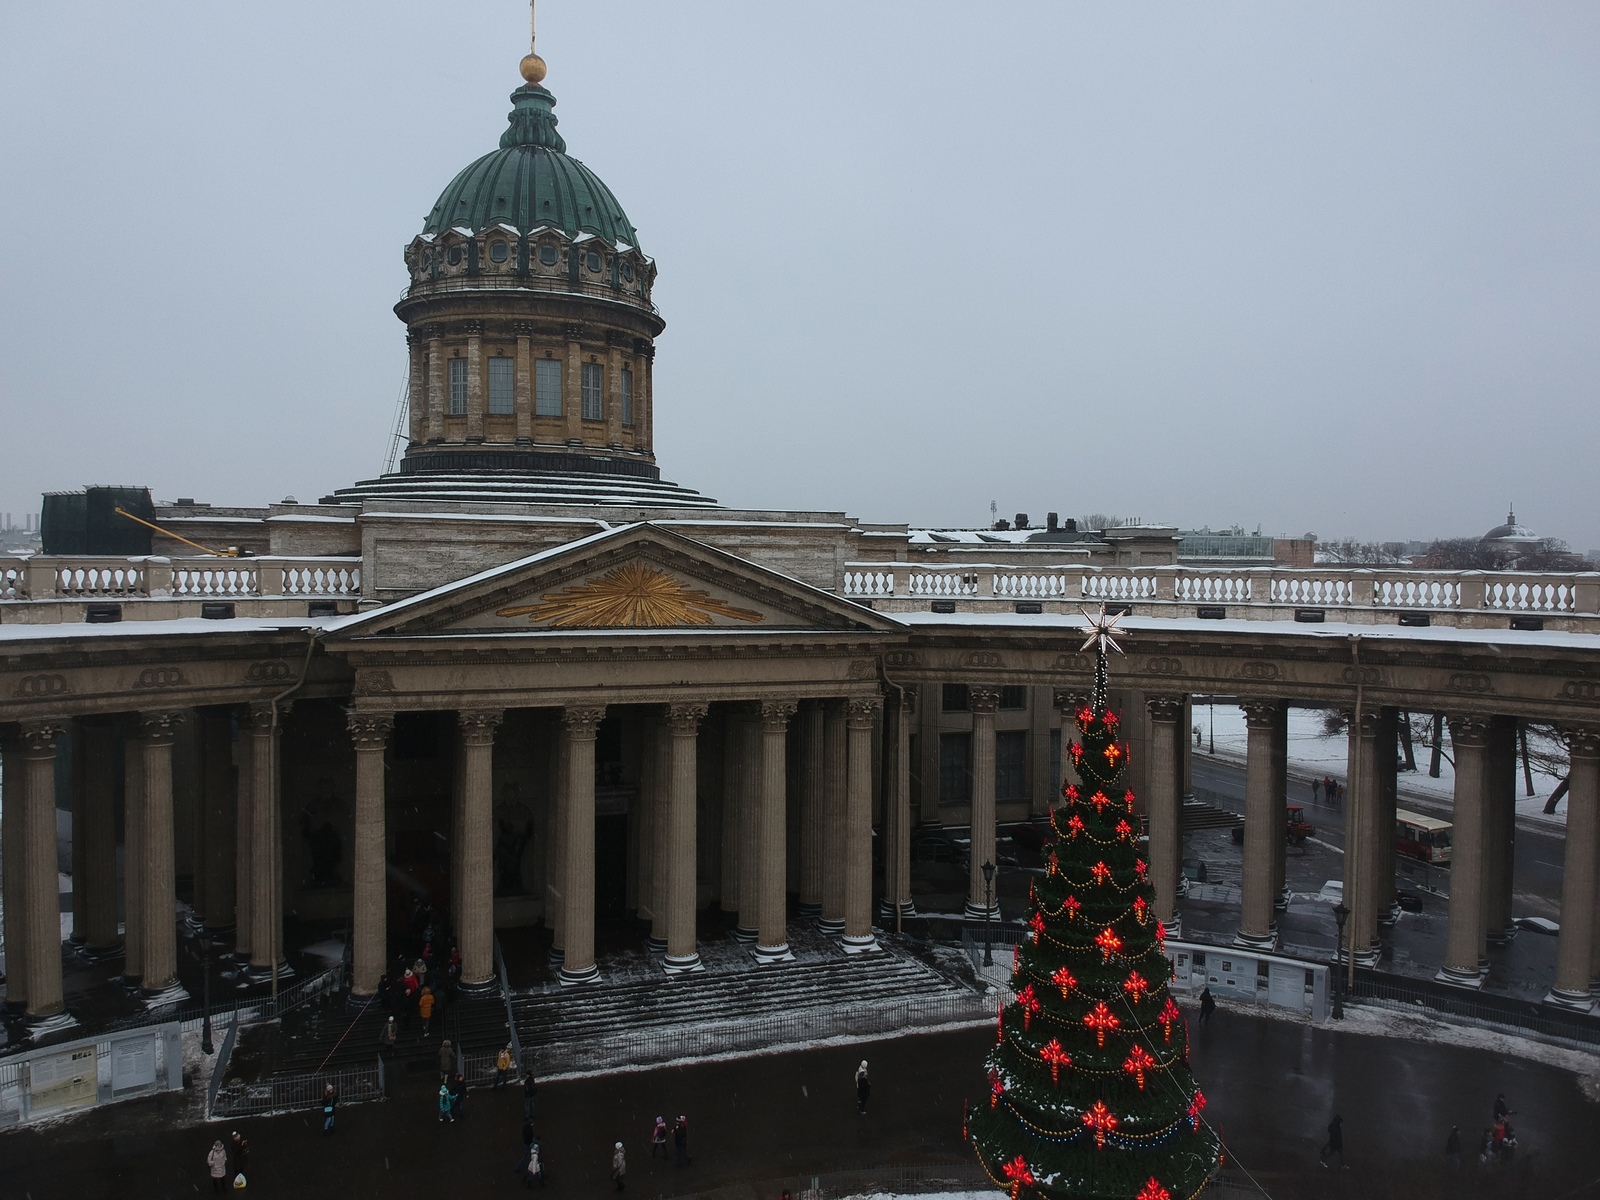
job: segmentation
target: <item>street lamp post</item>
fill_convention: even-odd
[[[1335,967],[1333,974],[1332,1005],[1332,1019],[1343,1020],[1340,966],[1342,962],[1344,950],[1344,928],[1351,911],[1341,900],[1333,909],[1337,929],[1336,942]]]
[[[985,944],[984,967],[993,966],[992,953],[992,917],[993,913],[992,892],[993,882],[996,868],[992,861],[986,861],[981,868],[985,882]]]
[[[201,1049],[203,1054],[209,1056],[214,1053],[210,1008],[210,957],[212,941],[209,931],[201,930],[198,939],[202,954],[203,988],[203,1016]]]
[[[1208,754],[1215,756],[1214,726],[1214,718],[1215,710],[1214,699],[1212,699],[1208,705],[1209,713],[1209,745]]]

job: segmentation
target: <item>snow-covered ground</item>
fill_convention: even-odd
[[[1325,731],[1325,712],[1317,709],[1291,708],[1288,715],[1288,757],[1291,776],[1290,799],[1311,802],[1309,780],[1330,776],[1347,786],[1347,737],[1342,733],[1330,735]],[[1428,775],[1430,748],[1426,743],[1413,741],[1418,771],[1400,773],[1398,789],[1402,808],[1409,797],[1434,812],[1450,808],[1454,789],[1453,751],[1446,728],[1439,779]],[[1242,709],[1235,704],[1196,705],[1193,711],[1194,725],[1200,729],[1199,751],[1208,753],[1213,739],[1217,757],[1243,762],[1246,754],[1247,733]],[[1526,797],[1520,758],[1517,777],[1519,819],[1564,830],[1567,805],[1563,799],[1556,814],[1546,815],[1543,811],[1546,800],[1561,780],[1536,766],[1533,775],[1535,796]]]

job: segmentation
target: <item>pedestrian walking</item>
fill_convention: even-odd
[[[1493,1120],[1498,1123],[1506,1120],[1510,1115],[1514,1115],[1514,1110],[1510,1110],[1503,1092],[1495,1097],[1493,1109]]]
[[[622,1141],[617,1141],[614,1145],[611,1167],[611,1177],[615,1185],[615,1190],[619,1192],[625,1190],[625,1180],[626,1164],[624,1147]]]
[[[1200,1011],[1199,1024],[1203,1027],[1207,1025],[1216,1008],[1215,1001],[1208,987],[1203,987],[1200,999]]]
[[[535,1133],[531,1121],[525,1121],[522,1130],[522,1152],[513,1169],[513,1174],[520,1175],[525,1174],[528,1162],[535,1140]]]
[[[1448,1136],[1445,1148],[1445,1158],[1452,1170],[1459,1169],[1461,1161],[1461,1140],[1458,1126],[1452,1126]]]
[[[464,1106],[467,1090],[463,1075],[458,1071],[447,1086],[451,1096],[451,1114],[454,1119],[464,1119]]]
[[[1312,779],[1311,787],[1313,794],[1313,803],[1316,804],[1320,802],[1322,785],[1320,780]]]
[[[380,1054],[385,1058],[392,1059],[394,1055],[394,1050],[398,1037],[398,1029],[395,1017],[391,1014],[386,1020],[380,1031],[379,1040]]]
[[[507,1043],[496,1057],[496,1078],[494,1086],[496,1090],[503,1087],[512,1074],[516,1066],[513,1056],[513,1049],[511,1044]]]
[[[1518,1142],[1513,1128],[1508,1121],[1504,1128],[1504,1135],[1500,1142],[1499,1154],[1502,1167],[1509,1171],[1513,1167]]]
[[[1328,1157],[1334,1154],[1338,1155],[1342,1169],[1347,1167],[1343,1149],[1342,1134],[1342,1117],[1336,1114],[1327,1127],[1328,1139],[1320,1153],[1321,1166],[1328,1167]]]
[[[868,1074],[868,1064],[866,1060],[862,1060],[855,1073],[855,1081],[858,1104],[858,1111],[859,1115],[865,1115],[871,1091],[871,1086]]]
[[[206,1161],[213,1193],[222,1193],[225,1189],[228,1156],[222,1140],[216,1139],[206,1157]]]
[[[441,1082],[437,1096],[438,1118],[439,1122],[444,1123],[448,1122],[453,1123],[452,1098],[449,1082]]]
[[[531,1121],[535,1114],[537,1086],[533,1072],[525,1069],[522,1079],[523,1111],[525,1120]]]
[[[1493,1160],[1494,1152],[1494,1134],[1492,1128],[1484,1128],[1482,1135],[1478,1156],[1479,1170],[1487,1169]]]
[[[654,1159],[658,1149],[663,1160],[668,1157],[667,1144],[668,1128],[663,1116],[657,1115],[651,1137],[651,1158]]]
[[[247,1167],[249,1156],[249,1142],[239,1132],[233,1131],[230,1135],[230,1153],[234,1174],[242,1174]]]
[[[438,1054],[438,1065],[439,1073],[447,1080],[455,1070],[456,1064],[456,1058],[452,1041],[447,1038],[442,1041]]]
[[[325,1137],[334,1133],[335,1121],[335,1111],[337,1103],[337,1093],[331,1084],[325,1087],[322,1100],[323,1124],[322,1132]]]
[[[546,1184],[546,1176],[541,1147],[539,1142],[535,1141],[530,1144],[528,1161],[526,1167],[526,1186],[531,1189],[536,1181],[542,1189]]]
[[[681,1114],[677,1117],[673,1132],[673,1139],[677,1166],[682,1167],[688,1165],[692,1160],[688,1152],[688,1134],[686,1118]]]
[[[422,986],[418,995],[417,1004],[418,1015],[421,1020],[422,1030],[420,1037],[424,1039],[429,1036],[435,1001],[432,989],[426,986]]]

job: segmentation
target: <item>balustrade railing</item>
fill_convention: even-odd
[[[298,558],[271,556],[235,559],[174,559],[156,556],[123,559],[103,557],[32,556],[0,557],[0,600],[118,600],[152,598],[225,599],[268,597],[325,598],[353,598],[361,596],[361,560],[357,558]]]
[[[1035,567],[964,563],[946,570],[924,563],[848,563],[843,577],[844,595],[858,599],[1058,600],[1068,602],[1130,602],[1261,608],[1500,613],[1510,615],[1600,615],[1600,573],[1541,574],[1346,568],[1289,569],[1267,568],[1113,567]]]

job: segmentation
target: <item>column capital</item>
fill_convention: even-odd
[[[1173,724],[1181,719],[1183,713],[1184,697],[1169,695],[1151,695],[1146,698],[1147,711],[1152,721],[1165,724]]]
[[[472,319],[464,322],[462,327],[464,332],[470,337],[481,337],[484,331],[484,324],[482,320]]]
[[[492,745],[495,734],[503,719],[503,710],[460,710],[457,714],[459,727],[462,733],[464,742],[468,745]]]
[[[1489,718],[1477,715],[1447,715],[1453,743],[1478,748],[1488,746],[1490,732],[1490,723]]]
[[[604,718],[606,710],[604,706],[568,706],[562,709],[561,721],[563,729],[572,737],[592,739],[597,736],[598,728]]]
[[[531,337],[534,333],[535,328],[533,322],[527,321],[514,321],[512,324],[512,332],[515,337]]]
[[[53,755],[56,751],[56,744],[66,731],[66,722],[62,720],[46,720],[25,721],[20,723],[20,739],[24,753],[31,756],[42,756]]]
[[[158,710],[138,713],[139,738],[148,745],[170,745],[175,741],[178,728],[186,719],[185,712],[174,710]]]
[[[853,697],[847,699],[847,727],[856,729],[871,728],[875,717],[882,705],[881,696]]]
[[[1089,702],[1091,698],[1088,692],[1071,689],[1054,689],[1052,695],[1052,706],[1070,715],[1075,714],[1078,709]]]
[[[798,707],[797,701],[785,699],[768,699],[760,701],[760,716],[764,731],[769,732],[785,732]]]
[[[1560,733],[1567,744],[1572,757],[1589,759],[1600,758],[1600,728],[1581,726],[1560,726]]]
[[[684,702],[667,705],[665,720],[673,733],[682,736],[694,735],[707,714],[709,706],[703,702]]]
[[[381,751],[386,747],[395,723],[394,715],[390,713],[352,712],[347,715],[347,727],[356,751]]]
[[[998,688],[979,685],[969,687],[969,704],[971,711],[975,714],[993,715],[998,709],[1000,700],[1000,692]]]
[[[1281,710],[1280,702],[1273,700],[1252,699],[1240,701],[1240,708],[1244,711],[1247,728],[1270,728],[1276,720]]]
[[[248,703],[244,712],[240,716],[240,726],[247,726],[263,734],[273,727],[274,705],[271,700],[255,700]],[[292,703],[278,702],[275,707],[278,720],[278,728],[281,728],[281,720],[292,708]]]

